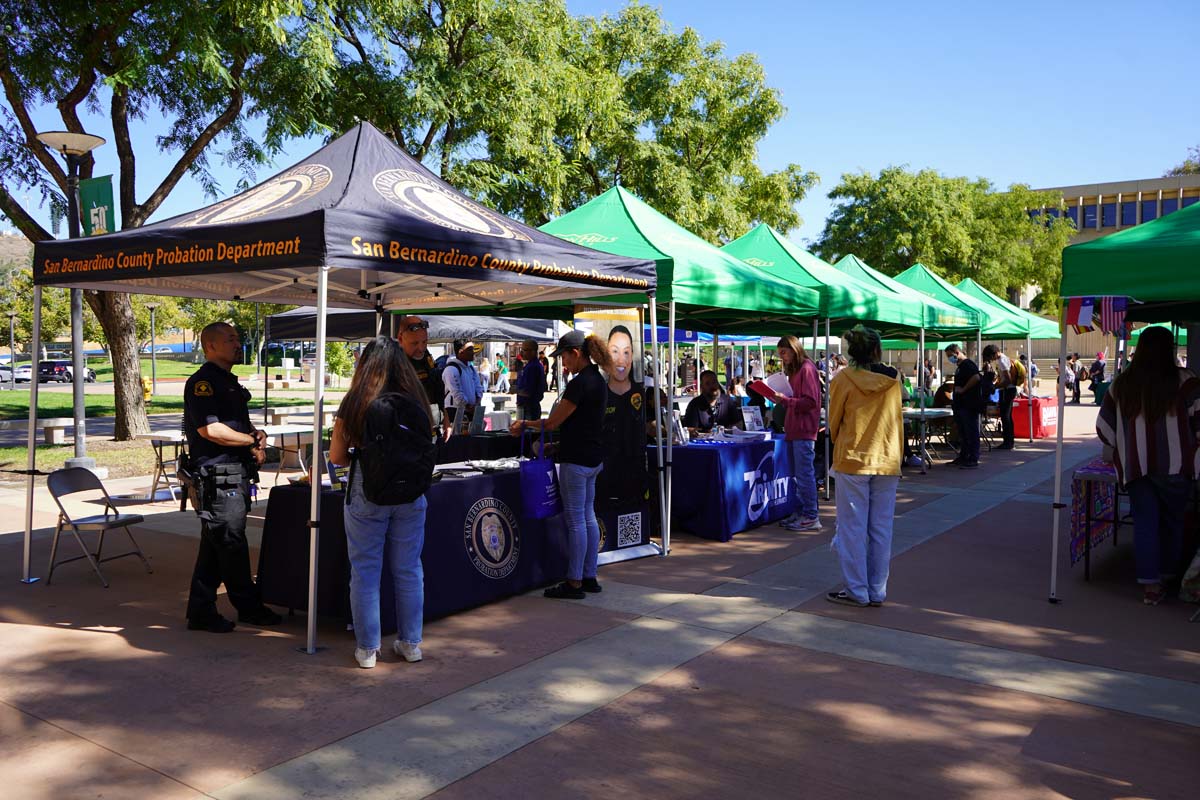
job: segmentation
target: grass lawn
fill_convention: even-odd
[[[149,442],[143,441],[123,442],[88,440],[86,454],[96,460],[98,466],[107,467],[111,478],[119,478],[152,475],[154,460],[153,451]],[[37,448],[37,458],[38,470],[49,471],[62,467],[64,461],[74,455],[73,443],[61,446],[39,444]],[[26,468],[28,448],[22,447],[0,447],[0,469],[22,469]],[[6,473],[2,475],[4,482],[24,482],[26,477]],[[44,482],[45,478],[38,478],[39,483]]]
[[[155,374],[158,379],[185,379],[190,376],[198,369],[199,365],[189,360],[163,356],[158,358],[155,368]],[[95,370],[98,382],[113,382],[113,370],[111,364],[105,357],[89,358],[88,366]],[[233,372],[240,377],[253,375],[256,371],[253,365],[240,365],[234,365]],[[147,377],[151,376],[152,368],[151,359],[144,357],[140,359],[141,367],[141,374]]]
[[[73,417],[73,399],[71,394],[63,392],[38,392],[38,418]],[[0,420],[27,419],[30,402],[30,393],[28,389],[0,392]],[[87,418],[115,416],[115,400],[112,395],[98,394],[89,394],[85,396]],[[159,396],[148,403],[147,412],[151,414],[158,413],[178,413],[183,411],[184,400],[183,396]],[[273,398],[269,401],[272,407],[313,405],[311,398]],[[255,396],[250,402],[250,409],[262,407],[262,396]]]

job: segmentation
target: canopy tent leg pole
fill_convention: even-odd
[[[375,323],[375,337],[382,335],[383,314],[382,310],[377,308],[376,310]],[[394,339],[394,332],[390,329],[393,327],[389,324],[389,337]]]
[[[825,378],[826,390],[824,394],[824,406],[826,426],[825,431],[824,452],[825,480],[824,499],[828,502],[831,498],[831,454],[832,442],[828,431],[829,409],[829,393],[828,389],[830,381],[830,364],[829,353],[831,352],[829,344],[830,336],[830,320],[827,316],[825,323]]]
[[[393,313],[388,315],[389,319],[389,336],[392,338],[396,338],[396,333],[397,315]]]
[[[697,340],[695,346],[695,353],[696,357],[694,375],[694,393],[698,395],[699,393],[699,377],[701,370],[701,365],[702,353],[701,344],[697,334]]]
[[[926,441],[927,432],[926,423],[926,400],[928,387],[926,383],[926,373],[924,369],[925,349],[925,328],[921,327],[919,334],[919,352],[917,366],[917,396],[920,413],[918,438],[920,445],[920,451],[918,455],[922,462],[922,474],[926,474],[928,469],[932,464]]]
[[[326,323],[329,267],[323,264],[319,269],[317,292],[317,361],[313,392],[314,397],[313,452],[309,471],[310,481],[310,536],[307,634],[306,652],[311,655],[316,652],[316,631],[318,612],[317,586],[320,527],[320,506],[323,464],[322,452],[324,383],[325,365]]]
[[[1031,445],[1034,441],[1034,400],[1032,370],[1034,362],[1031,343],[1032,343],[1031,334],[1027,331],[1026,344],[1026,353],[1029,366],[1026,372],[1026,385],[1029,403],[1029,442]]]
[[[268,316],[262,338],[261,347],[262,356],[260,359],[261,371],[263,386],[263,419],[264,425],[268,423],[268,411],[269,407],[268,402],[269,394],[268,367],[266,363],[266,354],[269,350],[268,345],[270,341],[270,316]]]
[[[38,374],[39,370],[42,305],[42,287],[35,284],[33,292],[33,321],[31,341],[31,372],[27,435],[28,450],[27,457],[27,469],[25,523],[23,545],[22,582],[28,584],[38,582],[38,578],[31,575],[31,558],[36,460],[36,422],[39,387]],[[11,365],[15,375],[16,364]]]
[[[719,352],[719,333],[714,332],[713,337],[713,361],[711,368],[714,374],[718,374],[722,363]]]
[[[743,387],[748,385],[750,372],[750,347],[749,343],[744,343],[743,346],[742,371],[743,383]]]
[[[668,304],[668,316],[669,322],[668,333],[670,361],[668,363],[669,370],[666,376],[668,407],[669,412],[673,420],[674,406],[674,367],[676,312],[676,304],[674,298]],[[673,498],[673,477],[672,473],[673,455],[673,435],[667,437],[665,472],[666,494],[666,515],[669,522]]]
[[[1055,467],[1050,576],[1049,602],[1053,604],[1060,602],[1057,596],[1057,582],[1058,548],[1061,512],[1064,507],[1062,500],[1062,473],[1063,439],[1065,404],[1065,387],[1064,376],[1060,373],[1056,381],[1056,394],[1058,414],[1056,432]],[[1067,343],[1065,313],[1066,306],[1064,301],[1060,306],[1060,340],[1059,365],[1066,365]]]
[[[663,448],[663,432],[664,424],[661,399],[661,387],[658,375],[658,361],[656,356],[652,361],[653,405],[655,412],[655,452],[656,456],[660,523],[663,556],[668,555],[670,542],[669,519],[667,514]],[[647,295],[650,312],[650,323],[652,343],[652,353],[658,353],[658,335],[655,293],[650,291]]]

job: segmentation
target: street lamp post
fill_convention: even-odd
[[[159,304],[152,302],[145,305],[150,310],[151,320],[150,332],[151,334],[151,363],[152,368],[151,395],[155,397],[157,392],[156,373],[156,321],[155,312]]]
[[[15,391],[15,372],[16,368],[15,355],[15,320],[19,314],[13,308],[7,312],[10,320],[10,390]]]
[[[71,289],[72,372],[74,416],[74,457],[66,460],[65,467],[80,467],[96,471],[95,460],[86,456],[86,440],[84,386],[86,376],[83,351],[82,289]],[[68,236],[72,239],[80,237],[80,221],[78,204],[79,168],[84,156],[106,142],[103,138],[89,134],[60,131],[39,133],[37,138],[43,145],[63,155],[68,166]],[[39,380],[37,375],[31,375],[31,381]]]

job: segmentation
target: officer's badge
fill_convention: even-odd
[[[214,394],[212,386],[208,381],[200,380],[194,385],[193,392],[194,396],[206,397],[210,397]]]
[[[635,411],[640,411],[642,406],[643,397],[640,393],[634,393],[630,399],[630,404]]]

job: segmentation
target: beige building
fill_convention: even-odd
[[[1062,194],[1063,204],[1061,208],[1046,208],[1030,213],[1042,213],[1052,216],[1066,216],[1074,221],[1077,232],[1071,239],[1072,244],[1092,240],[1116,231],[1156,219],[1200,201],[1200,175],[1182,176],[1047,188],[1041,191],[1051,191]]]

